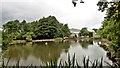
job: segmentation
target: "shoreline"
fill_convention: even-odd
[[[11,45],[16,44],[20,44],[24,43],[22,44],[30,42],[34,43],[41,42],[59,42],[64,41],[77,40],[85,41],[94,40],[100,40],[101,42],[101,44],[100,45],[108,47],[111,42],[111,41],[106,40],[108,39],[99,39],[101,38],[97,39],[95,37],[95,39],[91,37],[92,38],[83,38],[77,37],[79,38],[65,38],[67,39],[61,38],[57,38],[51,39],[47,39],[33,40],[14,40],[8,44],[10,44]]]
[[[14,40],[8,44],[11,44],[9,45],[16,44],[20,44],[30,42],[34,43],[39,42],[59,42],[63,40],[62,38],[57,38],[53,39],[47,39],[35,40],[29,40],[31,41],[23,40]]]

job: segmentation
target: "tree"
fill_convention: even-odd
[[[57,17],[51,16],[47,17],[46,18],[44,17],[40,19],[37,21],[30,22],[28,23],[24,20],[21,22],[17,21],[19,20],[10,21],[3,25],[3,33],[2,31],[3,35],[3,42],[8,43],[12,41],[13,40],[24,40],[31,41],[33,39],[50,39],[60,37],[68,36],[70,35],[70,31],[67,24],[63,24],[59,22],[56,18]]]
[[[79,36],[85,36],[85,37],[89,35],[89,32],[86,27],[85,27],[81,29],[79,33]]]
[[[13,20],[15,21],[10,21],[7,23],[3,25],[3,29],[2,34],[3,42],[7,43],[6,44],[12,41],[12,40],[17,38],[18,36],[19,38],[20,33],[19,35],[20,31],[20,22],[17,20]]]
[[[105,17],[103,22],[102,23],[102,28],[99,29],[98,32],[101,36],[101,37],[106,38],[112,41],[112,43],[113,41],[112,46],[116,48],[112,48],[115,49],[120,48],[120,11],[119,13],[120,9],[120,1],[116,2],[103,2],[99,1],[97,5],[98,5],[99,9],[99,11],[103,11],[102,12],[106,10],[106,17]],[[108,8],[108,3],[110,5]]]
[[[25,31],[26,21],[24,19],[20,24],[20,28],[21,32],[24,32]]]
[[[58,29],[57,31],[59,24],[59,23],[55,17],[54,16],[50,16],[46,18],[43,18],[38,21],[37,21],[36,25],[37,23],[37,29],[35,29],[35,35],[37,35],[36,39],[37,38],[44,38],[42,39],[49,38],[55,38],[57,33],[58,33]]]
[[[66,25],[63,25],[62,29],[63,35],[63,37],[67,36],[67,37],[71,34],[69,28],[68,29],[68,24],[64,24]]]

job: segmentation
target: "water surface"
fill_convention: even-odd
[[[30,43],[22,44],[12,45],[7,48],[8,49],[4,51],[4,55],[5,61],[4,59],[5,64],[6,64],[9,57],[11,58],[8,64],[8,65],[12,66],[10,65],[15,65],[19,59],[20,61],[20,65],[25,66],[31,65],[31,64],[39,66],[37,65],[44,65],[45,62],[49,62],[53,59],[57,59],[58,65],[61,59],[62,62],[64,62],[68,60],[68,54],[69,54],[71,58],[72,58],[75,53],[76,59],[79,65],[83,65],[83,58],[84,56],[88,57],[89,55],[90,61],[94,62],[93,61],[96,59],[100,60],[103,56],[103,62],[104,60],[105,61],[111,64],[112,62],[108,59],[106,55],[106,51],[101,47],[98,44],[99,41],[82,41],[76,40],[78,41],[61,42],[48,42],[47,46],[46,44],[45,46],[45,42],[39,43]],[[103,63],[103,65],[106,66],[107,64],[104,61]]]

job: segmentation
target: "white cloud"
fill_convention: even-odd
[[[82,3],[80,4],[78,0],[76,7],[74,7],[71,1],[73,0],[2,0],[2,12],[3,16],[2,18],[4,22],[8,22],[6,21],[11,20],[17,19],[22,20],[24,19],[28,21],[38,20],[40,18],[44,16],[46,17],[47,16],[52,15],[56,16],[56,17],[60,22],[64,23],[68,23],[69,27],[72,28],[72,27],[75,28],[81,29],[83,27],[88,27],[90,29],[94,28],[98,28],[102,25],[100,24],[103,19],[104,15],[105,14],[99,11],[98,12],[98,8],[96,4],[97,4],[98,0],[82,0],[86,3],[82,4]],[[5,15],[5,12],[9,14]],[[4,20],[5,19],[7,20]]]

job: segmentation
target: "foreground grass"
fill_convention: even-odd
[[[119,68],[119,66],[117,65],[113,65],[115,66],[108,64],[110,63],[105,62],[109,65],[105,67],[104,65],[103,67],[103,59],[102,57],[100,61],[96,60],[95,59],[92,63],[89,59],[89,56],[87,59],[85,55],[83,58],[83,62],[82,60],[83,64],[83,66],[80,66],[76,60],[75,57],[75,53],[74,56],[73,55],[72,59],[70,59],[70,55],[68,53],[68,61],[66,61],[63,63],[60,59],[60,63],[58,65],[57,63],[57,59],[51,60],[51,62],[46,62],[45,65],[38,65],[40,66],[32,65],[33,64],[26,66],[22,66],[18,65],[21,63],[19,62],[20,60],[17,61],[16,65],[10,66],[8,64],[10,60],[11,57],[9,57],[7,62],[8,63],[4,64],[4,60],[3,58],[2,68],[12,68],[10,67],[15,68],[44,68],[42,67],[49,68],[104,68],[102,67],[109,68]]]

